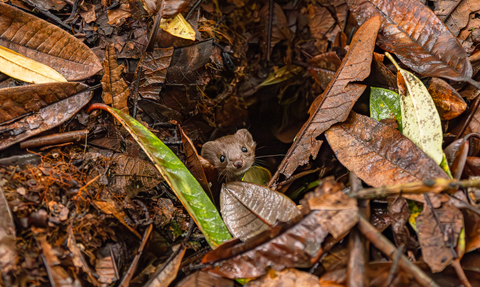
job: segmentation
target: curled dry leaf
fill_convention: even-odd
[[[179,124],[177,129],[179,129],[183,145],[185,155],[187,156],[186,163],[187,167],[200,184],[206,193],[210,198],[215,205],[215,199],[211,190],[205,173],[200,159],[196,149],[193,143],[183,130]]]
[[[104,69],[104,74],[102,80],[102,86],[103,90],[102,97],[105,104],[111,105],[115,108],[123,112],[128,113],[127,101],[129,94],[128,86],[124,80],[121,75],[123,71],[125,66],[124,64],[118,65],[117,62],[117,57],[115,53],[115,47],[113,43],[106,48],[105,58],[102,64]]]
[[[87,46],[67,32],[56,26],[4,3],[0,3],[0,45],[5,47],[29,58],[51,67],[64,76],[68,81],[81,80],[87,78],[97,73],[102,68],[100,62],[96,56]]]
[[[312,211],[299,222],[279,235],[276,235],[282,230],[279,226],[260,234],[255,237],[243,242],[233,240],[225,243],[213,251],[206,254],[202,261],[203,264],[213,264],[205,269],[211,273],[224,277],[233,279],[258,277],[265,274],[268,266],[276,270],[281,270],[287,267],[295,267],[306,268],[311,266],[323,252],[321,249],[321,245],[329,232],[318,222],[318,217],[321,211]],[[259,245],[257,244],[258,238],[263,238],[274,237],[270,240]]]
[[[144,53],[139,62],[139,68],[137,68],[136,75],[132,82],[133,87],[136,84],[140,67],[142,70],[138,90],[139,93],[142,97],[150,99],[158,99],[162,86],[165,81],[167,73],[167,69],[170,64],[174,50],[172,46],[169,48],[156,48],[151,52]]]
[[[351,12],[360,24],[375,16],[382,16],[382,26],[380,30],[377,43],[384,49],[395,54],[402,62],[415,71],[424,75],[449,78],[455,80],[465,80],[472,76],[472,67],[468,59],[468,55],[455,37],[430,9],[417,0],[346,0]]]
[[[3,132],[3,137],[0,141],[0,150],[8,147],[23,140],[60,125],[74,115],[90,101],[94,91],[87,91],[52,104],[46,107],[41,109],[36,113],[10,124],[2,126],[0,132]]]
[[[267,287],[288,286],[297,287],[304,286],[317,287],[321,287],[318,277],[312,274],[292,268],[287,268],[282,271],[278,272],[272,269],[269,270],[267,274],[255,280],[251,281],[244,285],[246,287]]]
[[[48,105],[62,100],[82,91],[88,87],[86,84],[70,82],[68,83],[52,83],[5,88],[0,89],[0,101],[2,105],[0,108],[0,122],[7,121],[21,116],[30,112],[37,112]]]
[[[455,89],[442,79],[436,78],[432,78],[429,86],[428,90],[434,102],[440,116],[442,120],[450,120],[457,117],[465,111],[467,107],[467,105],[465,101],[462,97]]]
[[[452,205],[445,204],[440,208],[432,210],[428,205],[425,205],[423,211],[416,219],[417,233],[422,252],[423,261],[425,261],[434,273],[439,272],[452,263],[455,256],[452,252],[453,248],[457,245],[457,241],[461,231],[464,228],[463,223],[463,217],[462,212]],[[442,227],[438,225],[437,219],[441,221]]]
[[[185,254],[186,248],[183,246],[178,246],[178,245],[172,248],[174,252],[178,252],[176,256],[166,264],[165,268],[162,263],[149,281],[144,285],[147,287],[168,287],[171,282],[177,277],[178,270],[180,269],[180,265]],[[179,252],[176,250],[180,248]]]
[[[55,70],[48,66],[28,58],[11,50],[4,47],[0,46],[0,72],[1,72],[11,77],[25,82],[41,84],[42,83],[67,82],[65,78]]]
[[[220,206],[223,219],[228,229],[233,236],[244,240],[252,237],[266,230],[277,221],[287,222],[301,215],[301,213],[293,201],[286,196],[263,186],[246,182],[230,182],[222,187],[220,197]]]
[[[440,177],[443,178],[448,178],[447,174],[425,153],[411,141],[397,130],[389,126],[383,124],[371,118],[352,112],[348,121],[342,124],[335,125],[326,132],[326,137],[331,147],[342,164],[371,186],[378,187],[384,185],[392,185],[429,179]]]
[[[298,166],[308,163],[310,155],[315,159],[322,143],[323,142],[315,139],[322,133],[334,124],[345,120],[354,104],[366,87],[365,85],[355,84],[349,83],[353,81],[360,81],[364,79],[369,75],[375,41],[378,29],[380,26],[380,18],[376,17],[371,19],[359,28],[353,39],[348,53],[345,57],[333,80],[330,83],[324,93],[318,96],[310,108],[310,117],[298,133],[295,141],[280,165],[275,175],[272,180],[276,180],[279,172],[288,177],[292,174]]]

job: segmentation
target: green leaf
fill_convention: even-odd
[[[186,167],[170,149],[144,126],[128,115],[120,111],[103,104],[95,104],[90,106],[88,112],[94,109],[102,109],[109,112],[126,128],[152,161],[196,223],[198,227],[202,232],[210,246],[214,249],[224,241],[231,239],[231,236],[217,210],[198,182]]]
[[[391,55],[388,53],[384,54],[395,64],[401,77],[397,76],[400,93],[400,98],[402,114],[402,125],[403,129],[402,133],[418,146],[438,164],[441,163],[443,156],[442,141],[443,143],[443,135],[440,118],[434,102],[427,89],[419,79],[411,73],[399,67]]]
[[[399,131],[402,132],[402,119],[400,99],[399,95],[391,90],[380,88],[375,87],[371,87],[370,100],[370,117],[375,119],[379,121],[383,119],[395,119],[397,122],[399,127]]]

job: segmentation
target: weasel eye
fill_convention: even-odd
[[[225,156],[223,155],[221,155],[219,159],[221,160],[219,161],[223,163],[225,160]]]
[[[244,147],[242,147],[242,152],[246,153],[248,150]]]

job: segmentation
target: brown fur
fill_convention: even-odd
[[[203,146],[201,152],[201,156],[210,162],[218,171],[221,177],[225,176],[228,181],[236,180],[240,178],[241,175],[251,167],[255,159],[255,150],[256,144],[253,140],[252,135],[245,129],[240,129],[235,134],[222,137],[213,141],[206,142]],[[223,163],[219,160],[222,155],[226,158]],[[246,148],[248,152],[242,152],[242,147]]]

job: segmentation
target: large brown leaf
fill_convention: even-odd
[[[380,18],[376,17],[368,21],[359,28],[353,39],[348,53],[344,59],[334,78],[327,88],[324,93],[318,96],[310,108],[310,117],[298,133],[295,142],[286,155],[272,180],[276,180],[279,173],[283,173],[288,177],[293,173],[298,166],[308,163],[310,155],[315,159],[322,143],[322,141],[315,139],[322,133],[334,124],[345,120],[354,104],[366,87],[365,85],[355,84],[349,82],[364,80],[369,75],[375,41],[380,24]]]
[[[97,73],[102,67],[98,58],[87,46],[67,32],[56,26],[8,5],[0,2],[0,45],[12,50],[27,57],[51,67],[60,73],[68,80],[72,81],[85,79]]]
[[[50,104],[51,104],[69,97],[89,87],[86,84],[70,82],[68,83],[50,83],[16,87],[0,89],[0,103],[2,103],[0,110],[0,123],[10,120],[31,112],[36,112]]]
[[[156,48],[151,52],[147,52],[141,57],[137,71],[132,85],[135,85],[140,67],[142,70],[138,90],[140,95],[145,98],[153,99],[157,99],[167,76],[167,69],[170,65],[174,51],[173,46],[169,48]]]
[[[91,100],[94,91],[86,91],[58,102],[54,103],[39,110],[38,113],[33,114],[11,124],[2,126],[1,125],[0,130],[3,134],[0,140],[0,150],[33,136],[57,126],[67,120],[75,114]]]
[[[412,69],[419,73],[430,76],[443,77],[455,80],[465,80],[472,76],[472,68],[465,51],[455,37],[430,9],[417,0],[346,0],[351,12],[360,24],[375,16],[382,16],[382,26],[379,32],[377,43],[384,49],[395,54],[401,61]]]
[[[430,178],[438,178],[436,177],[448,178],[445,172],[425,153],[411,141],[400,133],[397,129],[381,123],[371,118],[352,112],[348,121],[344,123],[333,126],[325,133],[328,141],[340,162],[368,184],[375,187],[386,185],[391,185],[418,181]]]

